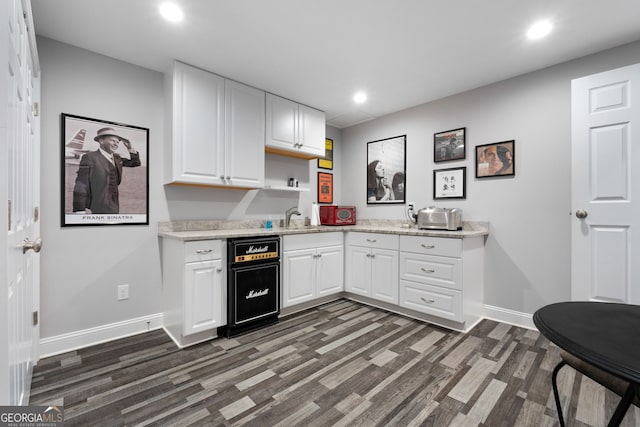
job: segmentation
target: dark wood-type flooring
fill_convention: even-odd
[[[559,361],[559,350],[537,332],[485,319],[469,333],[463,334],[350,301],[340,300],[281,320],[278,324],[230,339],[218,339],[182,350],[178,349],[163,331],[159,330],[43,359],[38,363],[33,376],[30,405],[64,405],[65,426],[152,425],[303,426],[558,426],[551,385],[551,371]],[[604,426],[619,399],[614,394],[566,366],[559,375],[560,391],[569,426]],[[633,406],[623,421],[625,426],[640,426],[640,410]]]

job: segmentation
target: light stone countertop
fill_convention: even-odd
[[[264,228],[263,221],[236,221],[214,220],[158,222],[158,236],[184,241],[190,241],[233,238],[263,236],[329,232],[338,231],[351,231],[420,236],[452,238],[461,239],[466,237],[485,236],[489,234],[489,222],[463,221],[463,229],[458,231],[436,230],[420,230],[414,225],[409,226],[406,221],[361,219],[356,225],[344,226],[305,226],[303,220],[293,220],[289,228],[283,227],[282,220],[274,222],[274,226],[271,230]]]

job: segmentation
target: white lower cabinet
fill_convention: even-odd
[[[398,258],[399,236],[390,234],[348,232],[346,238],[346,276],[345,291],[397,305],[399,301],[398,276]]]
[[[483,236],[458,239],[413,236],[400,236],[400,306],[440,318],[464,324],[463,329],[469,328],[482,317],[484,294],[484,249]]]
[[[226,256],[225,240],[181,241],[170,239],[163,239],[162,249],[164,320],[165,329],[178,345],[184,347],[217,336],[217,328],[226,324],[227,315]]]
[[[184,319],[183,332],[185,336],[219,327],[226,323],[226,301],[224,289],[226,285],[223,281],[223,263],[221,259],[216,260],[188,263],[185,266],[184,299]]]
[[[282,268],[283,273],[282,288],[283,308],[306,302],[329,295],[335,294],[343,291],[344,251],[342,232],[329,232],[329,233],[290,235],[283,236],[283,245]]]

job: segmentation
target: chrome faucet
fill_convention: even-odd
[[[290,225],[291,216],[294,215],[301,215],[301,213],[297,210],[297,206],[295,206],[288,209],[287,210],[285,216],[285,226],[288,228]]]

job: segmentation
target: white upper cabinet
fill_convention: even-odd
[[[271,94],[266,93],[266,151],[271,153],[307,159],[322,157],[325,153],[325,116],[323,112]]]
[[[239,187],[249,187],[260,188],[264,186],[265,166],[265,157],[263,148],[265,127],[265,92],[256,89],[231,80],[226,80],[225,85],[225,177],[227,184]]]
[[[260,188],[264,186],[264,162],[265,96],[264,92],[205,71],[176,61],[169,79],[167,91],[171,97],[170,128],[171,141],[166,158],[166,182],[176,184],[187,184],[223,187]]]

